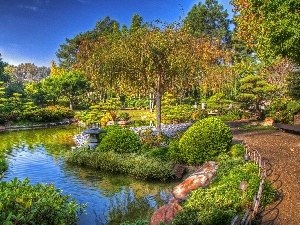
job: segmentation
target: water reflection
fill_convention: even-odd
[[[41,130],[16,132],[3,134],[0,135],[1,141],[0,152],[2,147],[5,146],[9,163],[9,169],[5,174],[3,180],[10,180],[16,177],[22,180],[28,177],[32,184],[41,183],[52,183],[58,188],[62,189],[64,194],[70,194],[77,202],[82,203],[88,202],[87,212],[88,216],[82,216],[78,224],[82,225],[91,224],[119,224],[125,221],[132,222],[138,219],[149,219],[154,210],[169,200],[170,189],[175,184],[168,184],[139,181],[130,177],[105,173],[98,171],[66,165],[63,160],[63,153],[70,150],[70,146],[57,136],[63,135],[64,139],[73,135],[75,131],[68,129],[62,130],[55,128],[55,132],[51,129],[46,132]],[[6,144],[1,142],[11,142]]]

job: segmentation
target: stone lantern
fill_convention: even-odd
[[[92,127],[92,128],[82,131],[84,132],[82,133],[89,134],[88,145],[90,149],[93,149],[97,147],[100,141],[100,136],[99,138],[100,133],[105,133],[106,131],[97,127],[93,126]]]

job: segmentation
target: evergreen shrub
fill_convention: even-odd
[[[115,127],[109,130],[108,130],[97,148],[100,151],[104,152],[113,151],[117,153],[132,153],[137,152],[140,150],[141,144],[139,137],[132,131],[128,129],[122,128],[117,128]]]
[[[24,181],[21,181],[16,178],[14,180],[7,182],[0,182],[0,218],[1,224],[6,224],[10,225],[17,224],[57,224],[74,225],[79,219],[78,214],[84,212],[85,204],[77,204],[74,199],[69,200],[70,195],[62,195],[60,190],[51,185],[42,184],[30,185],[27,177]]]
[[[145,154],[146,157],[150,157],[162,160],[163,161],[168,161],[169,159],[169,154],[168,147],[163,147],[159,148],[152,148],[148,150]]]
[[[223,122],[219,119],[214,117],[209,117],[198,121],[191,126],[182,136],[179,142],[179,151],[177,154],[179,160],[189,164],[200,164],[206,161],[213,160],[221,153],[227,152],[232,142],[232,133],[230,127]]]

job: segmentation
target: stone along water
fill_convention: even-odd
[[[70,151],[73,144],[72,138],[74,134],[82,132],[78,127],[66,126],[68,127],[54,128],[48,129],[0,133],[0,151],[6,150],[9,167],[1,181],[7,181],[17,177],[22,180],[28,177],[31,184],[41,183],[52,184],[57,188],[62,190],[64,195],[69,194],[76,199],[77,203],[89,203],[86,209],[87,215],[82,215],[78,224],[82,225],[116,224],[127,221],[132,222],[138,219],[146,219],[150,220],[151,215],[153,211],[168,201],[170,197],[171,188],[175,185],[173,184],[158,183],[141,181],[122,175],[115,175],[90,169],[67,165],[62,158],[66,151]]]

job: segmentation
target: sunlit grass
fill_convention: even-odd
[[[117,113],[127,112],[129,114],[130,118],[131,121],[136,120],[155,120],[155,111],[151,112],[148,110],[119,110]]]

